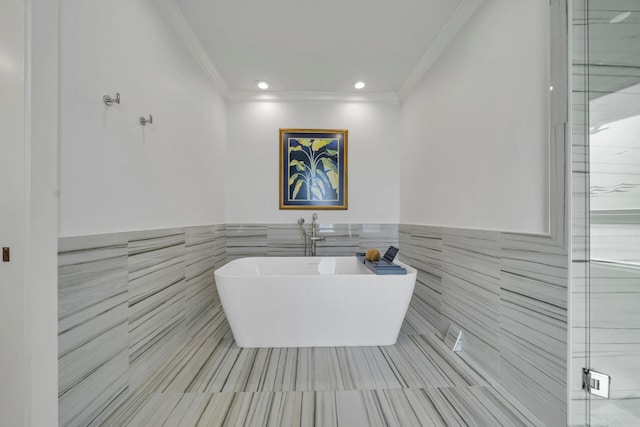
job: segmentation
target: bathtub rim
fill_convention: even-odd
[[[275,277],[290,278],[295,277],[338,276],[342,277],[371,275],[373,277],[406,276],[417,275],[417,269],[407,264],[396,259],[393,263],[405,268],[406,274],[395,275],[383,274],[376,274],[358,261],[356,256],[347,255],[345,256],[290,256],[251,256],[236,258],[229,261],[215,270],[216,277],[243,278],[270,277]],[[284,260],[293,262],[295,260],[318,260],[318,264],[322,258],[346,259],[352,260],[362,266],[361,272],[353,273],[337,273],[321,275],[322,274],[261,274],[248,274],[244,275],[238,274],[225,274],[234,267],[234,263],[247,263],[256,260],[271,260],[276,262]],[[253,264],[255,271],[256,266]]]

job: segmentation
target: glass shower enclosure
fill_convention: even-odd
[[[573,191],[572,323],[571,424],[593,426],[640,426],[640,0],[574,0],[572,6],[572,48],[573,98],[572,115]]]

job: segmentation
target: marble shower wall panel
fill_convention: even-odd
[[[501,384],[513,395],[549,425],[560,425],[566,423],[567,405],[567,356],[568,259],[566,250],[558,246],[556,241],[548,237],[511,234],[504,233],[501,239],[501,269],[500,342]]]
[[[266,256],[268,248],[268,232],[266,224],[226,224],[227,236],[227,243],[226,248],[228,261],[238,258],[254,256]]]
[[[100,236],[59,238],[58,273],[58,297],[59,407],[59,421],[60,426],[73,425],[86,425],[109,413],[109,408],[117,407],[128,395],[128,340],[127,267],[127,237],[124,233]]]
[[[470,358],[481,368],[493,378],[500,378],[499,350],[500,280],[500,258],[499,233],[487,231],[444,229],[442,245],[442,313],[443,317],[459,326],[464,332],[463,337],[464,356]]]
[[[185,337],[185,293],[186,289],[185,272],[185,233],[183,229],[152,231],[130,233],[128,248],[129,288],[129,383],[132,390],[141,385],[148,377],[175,349]]]
[[[435,329],[442,339],[448,326],[447,322],[443,321],[441,304],[442,298],[442,233],[439,228],[408,225],[400,225],[400,250],[399,255],[400,259],[417,269],[417,279],[405,324],[410,325],[413,331],[402,331],[406,333],[429,333]],[[425,326],[425,321],[429,324]]]
[[[185,295],[184,299],[185,325],[188,331],[196,323],[203,313],[215,306],[219,301],[214,276],[215,269],[223,265],[226,261],[226,227],[222,225],[208,225],[210,226],[190,227],[185,229]]]

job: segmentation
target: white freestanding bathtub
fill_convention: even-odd
[[[353,257],[259,257],[236,259],[215,271],[215,279],[222,305],[237,345],[241,347],[305,347],[328,346],[375,346],[395,344],[413,292],[416,278],[416,270],[408,265],[396,262],[407,270],[407,275],[376,275]]]

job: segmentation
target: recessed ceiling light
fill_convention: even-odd
[[[623,21],[628,18],[631,14],[630,10],[619,14],[613,17],[609,22],[609,23],[614,24],[619,23]]]
[[[268,89],[269,87],[269,83],[266,81],[256,81],[255,84],[259,89],[264,90]]]
[[[365,87],[365,83],[361,81],[360,81],[356,83],[355,83],[354,87],[357,89],[363,89]]]

